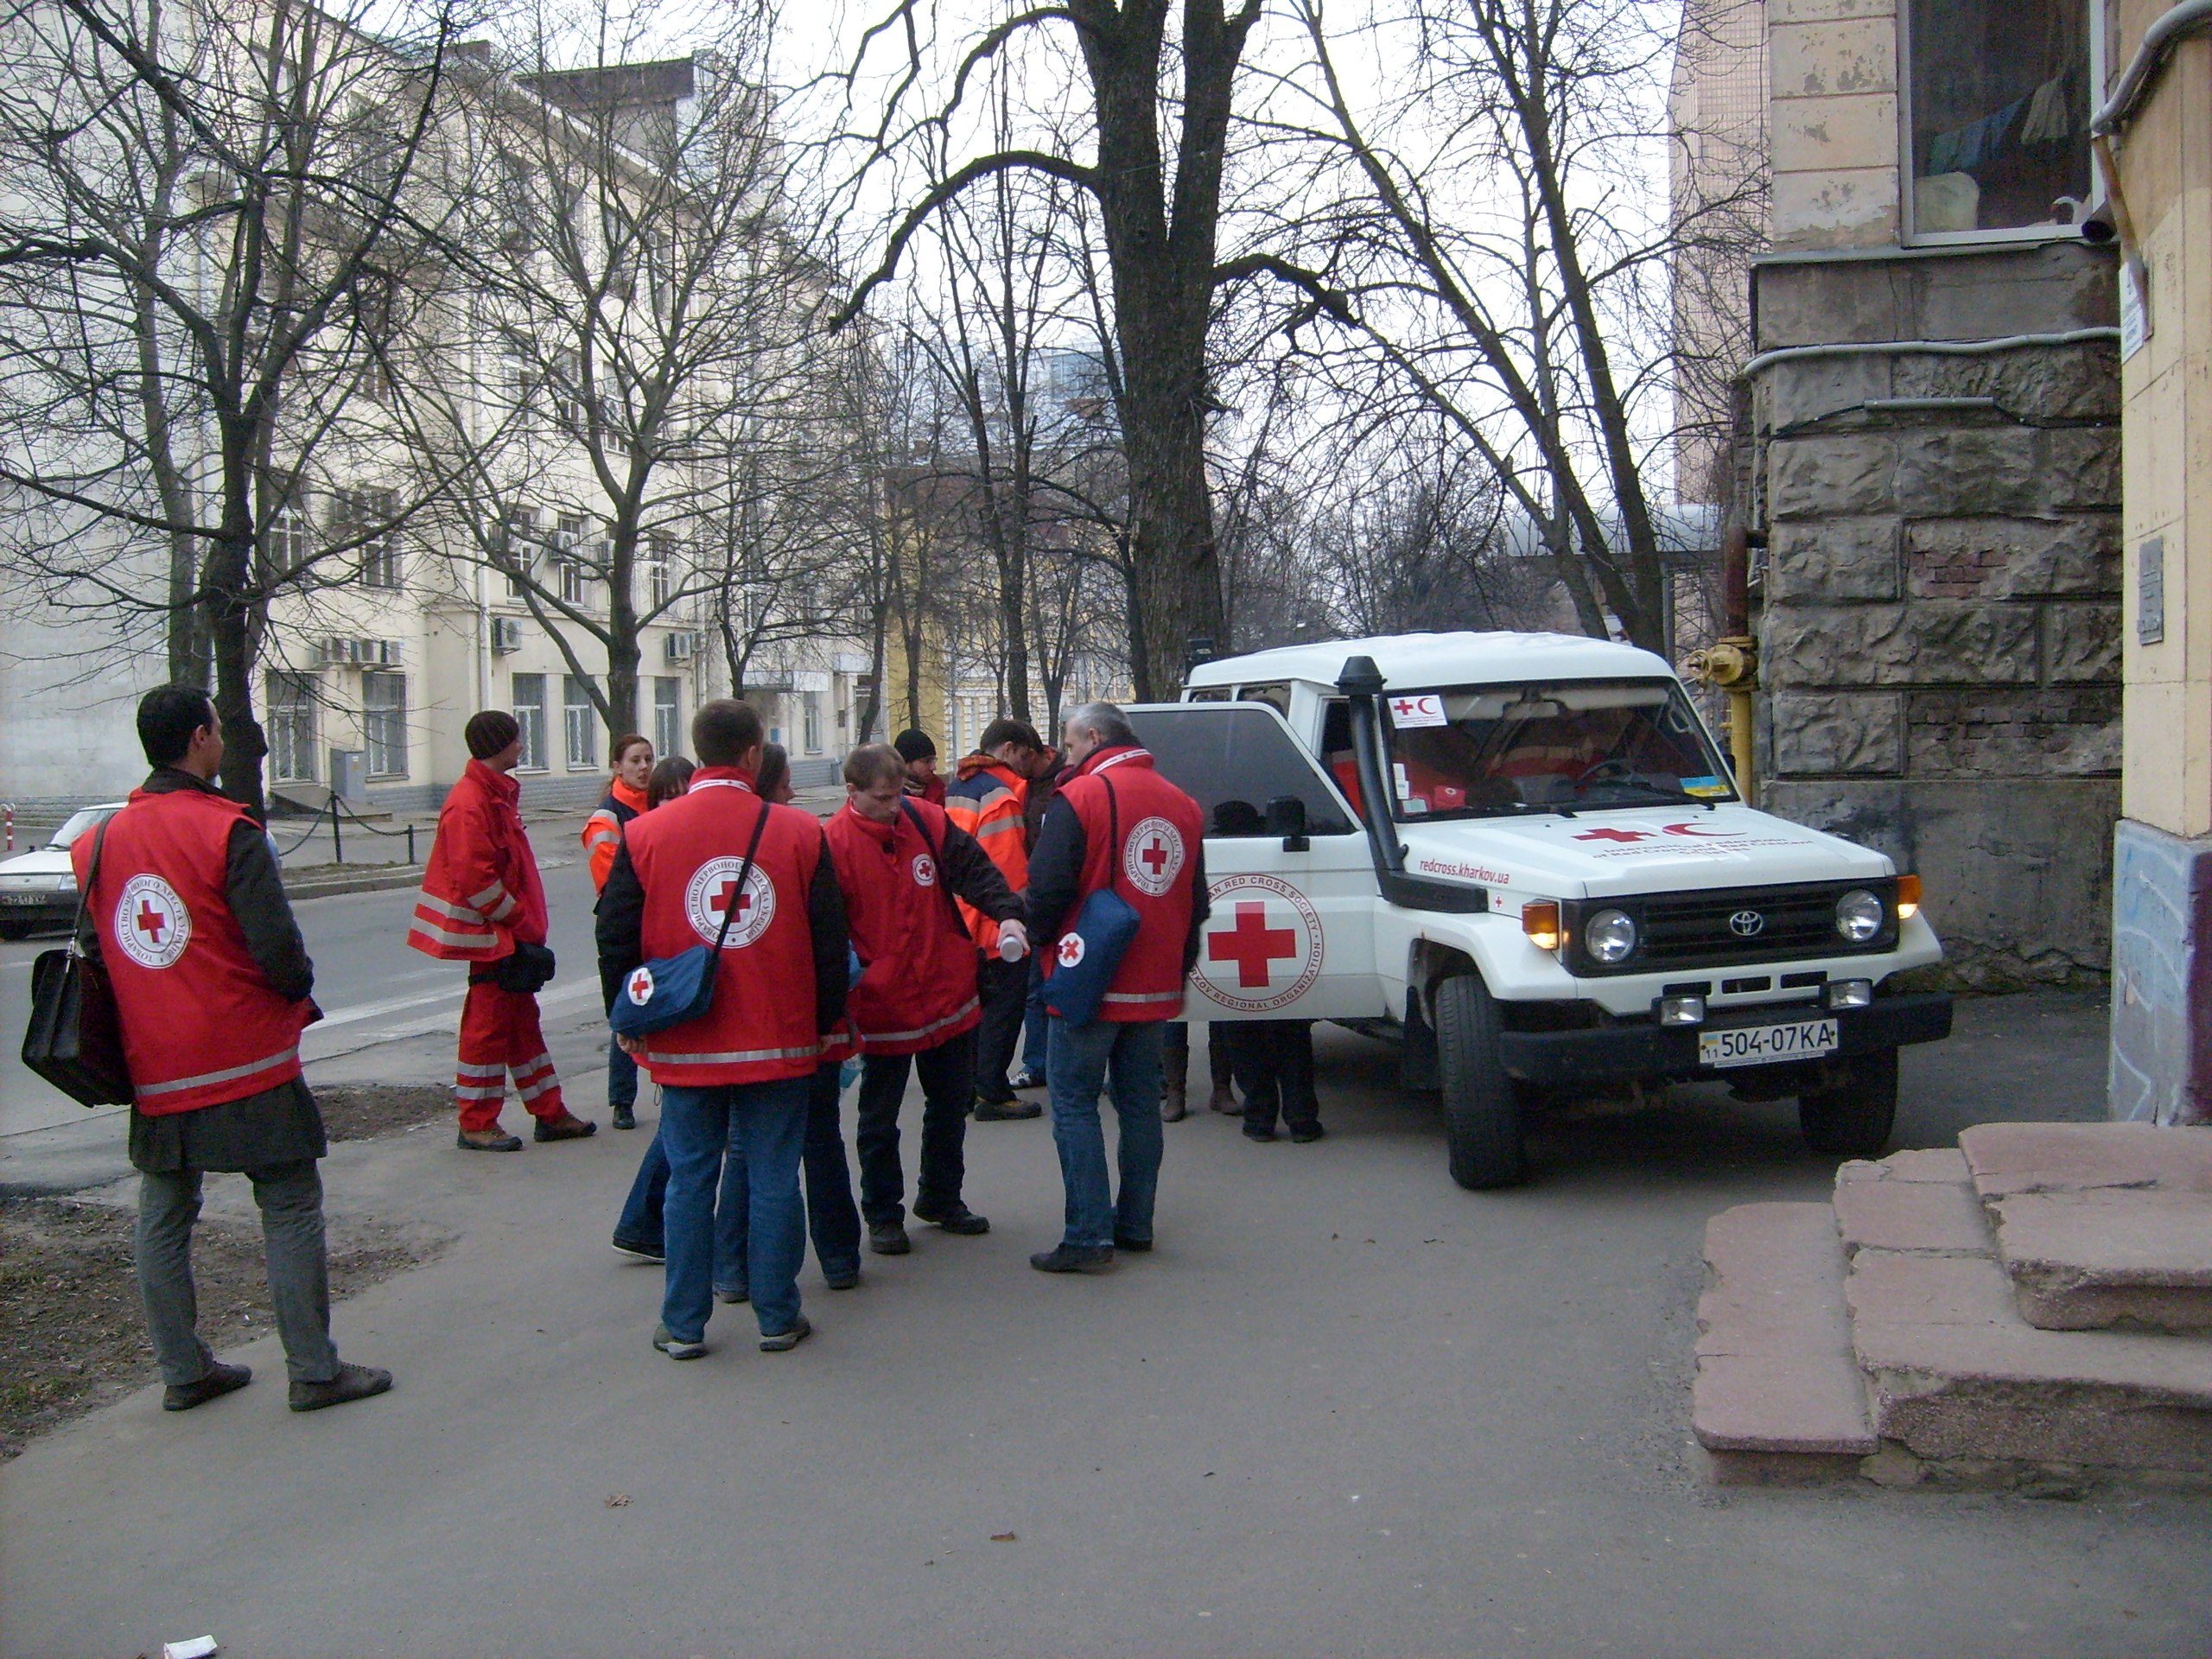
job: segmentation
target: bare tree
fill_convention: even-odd
[[[378,370],[378,345],[409,302],[408,277],[434,225],[412,187],[447,106],[448,53],[461,16],[441,0],[372,32],[363,10],[282,1],[244,10],[208,0],[57,0],[10,11],[0,34],[0,479],[18,503],[7,552],[56,602],[161,631],[173,677],[212,688],[226,739],[223,788],[258,813],[266,738],[255,712],[254,681],[277,601],[359,576],[342,557],[382,546],[407,513],[402,503],[348,514],[334,536],[308,529],[306,493],[318,453],[358,444],[353,393]]]

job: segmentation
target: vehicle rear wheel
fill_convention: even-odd
[[[1831,1063],[1820,1086],[1804,1090],[1799,1096],[1800,1129],[1807,1146],[1818,1154],[1847,1158],[1876,1158],[1885,1150],[1892,1132],[1898,1094],[1898,1061],[1896,1049]]]
[[[1520,1090],[1503,1069],[1499,1054],[1500,1020],[1497,1005],[1478,976],[1462,974],[1440,982],[1433,995],[1442,1097],[1452,1178],[1465,1189],[1483,1190],[1520,1185],[1529,1179]]]

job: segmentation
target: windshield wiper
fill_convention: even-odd
[[[1601,780],[1605,786],[1641,790],[1663,802],[1699,805],[1708,810],[1716,810],[1718,802],[1693,795],[1683,790],[1661,785],[1639,779],[1623,779],[1616,778]]]

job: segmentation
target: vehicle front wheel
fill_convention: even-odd
[[[1497,1005],[1478,976],[1463,974],[1439,982],[1433,995],[1443,1108],[1446,1125],[1450,1173],[1456,1183],[1471,1191],[1522,1185],[1529,1177],[1520,1090],[1503,1069],[1499,1054],[1500,1019]]]
[[[1898,1062],[1897,1050],[1891,1049],[1828,1064],[1821,1085],[1801,1092],[1798,1102],[1801,1132],[1808,1147],[1818,1154],[1847,1158],[1877,1158],[1885,1150],[1892,1132],[1898,1094]]]

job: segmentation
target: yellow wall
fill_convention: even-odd
[[[2143,111],[2122,135],[2119,158],[2122,188],[2149,270],[2152,333],[2144,346],[2123,365],[2126,556],[2124,628],[2125,713],[2123,811],[2126,817],[2185,837],[2212,834],[2212,41],[2199,37],[2173,54]],[[2162,644],[2139,644],[2141,549],[2153,537],[2164,541],[2164,626]],[[2128,60],[2148,23],[2167,9],[2164,0],[2121,0],[2120,67]]]

